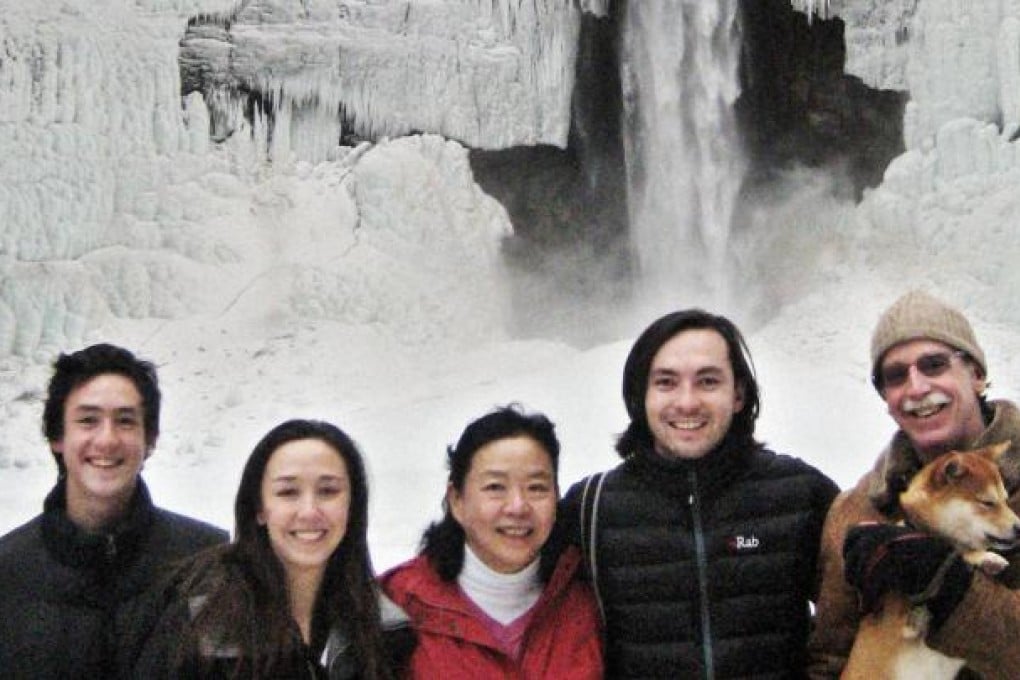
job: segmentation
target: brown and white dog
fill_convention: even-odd
[[[996,461],[1011,445],[1006,443],[966,452],[949,452],[939,457],[920,470],[900,497],[900,503],[906,520],[918,529],[939,535],[951,542],[967,562],[989,574],[997,574],[1009,564],[1005,557],[990,551],[1014,549],[1020,540],[1020,520],[1007,504],[1008,499]],[[845,680],[934,680],[954,678],[966,661],[941,655],[927,646],[924,641],[927,631],[927,609],[914,606],[900,593],[888,593],[883,597],[880,608],[862,619],[846,666],[841,677]]]

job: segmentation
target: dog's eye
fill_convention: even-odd
[[[994,509],[997,505],[995,501],[987,500],[979,500],[979,502],[984,508],[989,509]]]

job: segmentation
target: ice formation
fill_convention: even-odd
[[[422,130],[484,148],[533,143],[565,144],[580,13],[606,14],[609,0],[364,2],[253,0],[67,0],[54,4],[0,0],[0,299],[0,356],[50,357],[56,349],[79,344],[109,319],[214,314],[255,307],[248,296],[278,263],[283,230],[315,217],[306,205],[308,190],[335,212],[329,227],[316,223],[338,243],[388,251],[387,271],[425,275],[402,288],[416,293],[393,303],[412,311],[428,309],[427,290],[442,299],[468,266],[472,282],[485,279],[475,265],[496,266],[488,256],[446,265],[442,234],[458,234],[469,251],[489,252],[508,229],[505,216],[476,187],[464,168],[463,147],[426,138],[378,152],[410,155],[400,167],[459,178],[436,194],[435,220],[406,214],[404,204],[387,195],[385,210],[358,196],[358,165],[375,155],[337,146],[339,108],[359,130],[391,135]],[[904,129],[907,152],[889,167],[884,184],[868,195],[858,213],[861,250],[914,243],[952,271],[970,269],[971,257],[1012,257],[1015,241],[1002,216],[1017,205],[1017,134],[1020,129],[1020,3],[986,0],[964,3],[943,0],[791,0],[794,7],[818,17],[840,16],[846,22],[847,70],[873,86],[910,92]],[[701,186],[684,200],[700,215],[679,231],[711,258],[722,257],[733,185],[740,176],[739,158],[730,156],[729,131],[687,129],[686,160],[715,158],[680,183]],[[714,70],[688,68],[687,92],[658,112],[647,106],[641,115],[671,115],[669,107],[690,106],[690,121],[725,121],[734,93],[732,52]],[[300,299],[308,298],[307,314],[352,315],[357,323],[386,316],[382,302],[375,311],[342,304],[324,288],[371,284],[381,265],[349,266],[336,247],[353,281],[288,279]],[[231,45],[218,39],[216,22],[194,21],[190,48],[219,58],[233,70],[213,68],[213,87],[181,97],[179,57],[189,17],[230,17]],[[697,25],[674,31],[689,45],[709,46],[730,20],[721,3],[699,3]],[[261,91],[272,107],[246,118],[228,84]],[[370,211],[381,210],[379,233],[388,245],[353,239]],[[991,283],[980,276],[969,276],[975,300]],[[671,159],[668,152],[645,163],[642,174]],[[675,179],[690,169],[685,161],[663,175]],[[407,219],[420,231],[410,234],[394,227]],[[668,186],[650,193],[672,199],[679,195]],[[889,276],[902,276],[894,266],[876,257]],[[282,266],[300,270],[302,254]],[[470,230],[463,215],[483,218]],[[660,152],[667,148],[647,143],[641,151]],[[973,256],[952,258],[966,244]],[[426,338],[431,332],[421,325],[413,335]],[[397,175],[397,186],[415,186]]]
[[[432,136],[395,141],[365,151],[338,147],[336,136],[314,134],[322,125],[280,112],[275,124],[304,132],[273,137],[274,153],[265,147],[259,119],[239,121],[236,133],[219,145],[210,141],[210,105],[196,92],[181,100],[177,47],[190,15],[232,11],[234,2],[70,0],[54,5],[3,0],[0,9],[0,219],[0,355],[48,360],[56,351],[78,346],[112,319],[275,312],[290,308],[307,317],[336,319],[355,324],[382,324],[411,340],[427,338],[451,324],[462,329],[467,342],[474,332],[500,333],[498,305],[473,310],[476,297],[494,296],[495,246],[511,229],[504,210],[473,183],[464,147]],[[525,21],[513,13],[496,16],[501,5],[479,2],[476,23]],[[325,141],[329,159],[314,167],[300,161],[300,150]],[[420,3],[434,30],[440,29],[437,3]],[[277,3],[315,13],[337,3]],[[284,42],[316,46],[316,41],[297,29]],[[302,93],[310,97],[315,79],[304,77]],[[354,1],[340,6],[369,8]]]
[[[623,83],[627,111],[625,117],[631,121],[626,143],[631,228],[647,290],[643,295],[668,301],[679,291],[713,291],[719,303],[726,297],[729,237],[733,215],[746,166],[738,134],[733,106],[740,92],[738,73],[741,45],[737,22],[739,3],[734,0],[714,2],[679,0],[672,2],[632,2],[627,5],[623,44]]]
[[[816,14],[824,19],[829,17],[829,7],[831,0],[791,0],[792,5],[795,9],[808,15],[810,21]]]
[[[1020,149],[1016,140],[1020,125],[1020,2],[984,0],[963,3],[950,0],[873,0],[869,2],[830,1],[829,11],[840,16],[846,24],[847,71],[875,87],[909,92],[904,123],[905,153],[888,166],[883,184],[864,198],[854,227],[858,241],[866,246],[871,267],[887,279],[921,282],[935,289],[952,285],[955,299],[969,303],[978,313],[1005,323],[1020,323],[1020,306],[993,291],[1017,285],[1020,278],[1009,264],[1020,255],[1014,216],[1020,212]],[[898,258],[881,257],[880,253],[913,252],[913,257]]]
[[[236,122],[251,93],[257,93],[267,105],[261,125],[262,135],[271,136],[275,154],[293,152],[303,159],[320,161],[340,134],[338,112],[343,112],[354,133],[374,138],[428,130],[479,149],[538,144],[566,145],[581,11],[607,12],[607,0],[594,0],[580,5],[569,0],[542,0],[527,3],[474,0],[467,2],[289,2],[281,0],[248,1],[225,16],[198,18],[181,41],[183,65],[187,72],[215,71],[201,86],[226,120]]]
[[[960,118],[972,118],[1000,124],[1007,136],[1012,136],[1020,125],[1020,3],[983,0],[963,3],[946,0],[903,0],[860,2],[829,0],[829,13],[840,16],[846,24],[847,73],[858,76],[871,87],[909,91],[911,100],[907,116],[906,144],[910,148],[915,148],[936,133],[944,123]]]

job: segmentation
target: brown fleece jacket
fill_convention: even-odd
[[[814,678],[836,678],[843,669],[852,646],[860,616],[856,591],[844,580],[843,544],[848,528],[862,521],[895,522],[899,517],[897,496],[923,464],[902,432],[897,432],[874,466],[854,487],[840,494],[830,508],[823,531],[819,562],[822,582],[813,632],[809,641],[809,677]],[[927,644],[942,653],[967,660],[967,668],[987,679],[1016,678],[1020,672],[1020,565],[1019,554],[1010,557],[1010,566],[995,578],[977,572],[967,594],[943,626],[928,636]],[[1020,513],[1020,410],[1010,401],[992,401],[995,417],[971,448],[1012,440],[1012,445],[998,462],[1013,510]]]

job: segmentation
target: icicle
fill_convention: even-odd
[[[583,11],[599,17],[604,17],[608,15],[610,0],[581,0],[580,5]]]
[[[796,10],[806,14],[810,23],[815,15],[819,16],[822,20],[830,18],[830,0],[791,0],[792,6]]]
[[[1005,19],[1002,23],[997,42],[997,71],[999,75],[999,98],[1003,121],[1003,133],[1006,139],[1013,140],[1020,130],[1020,16],[1013,16]]]

